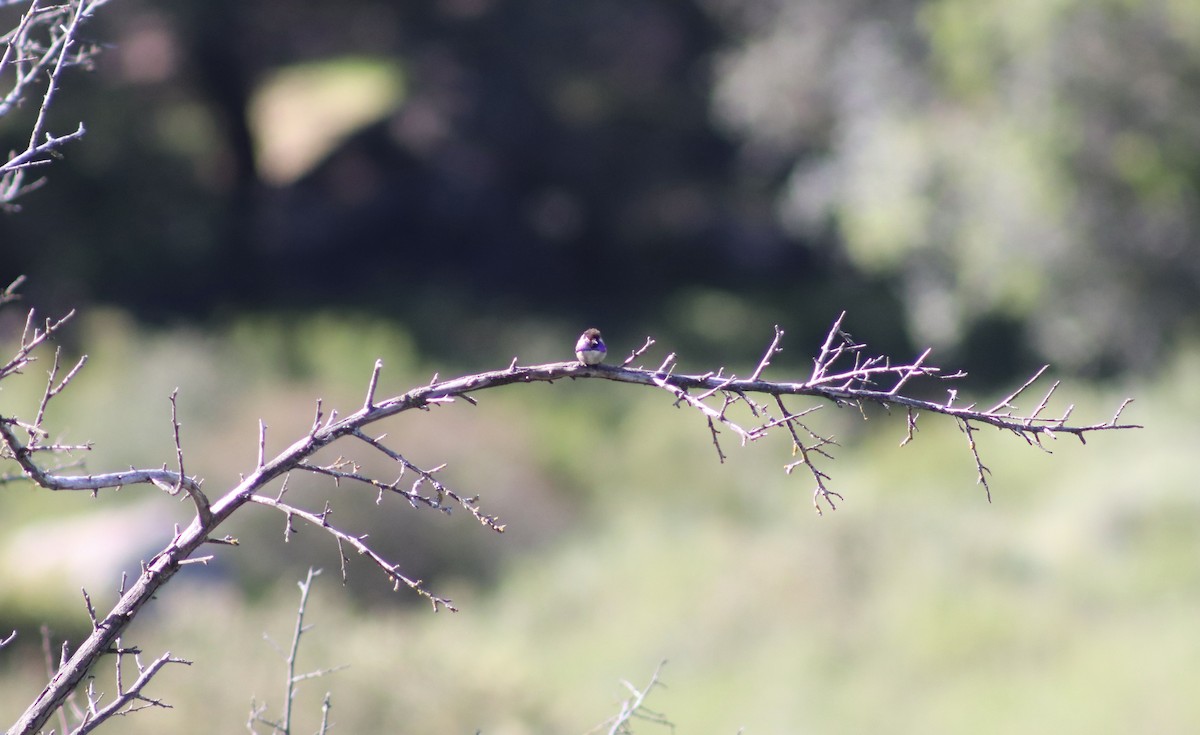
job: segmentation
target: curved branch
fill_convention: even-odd
[[[141,575],[53,677],[8,735],[36,733],[83,679],[97,659],[108,651],[135,615],[204,543],[229,543],[215,534],[219,526],[247,502],[266,505],[324,528],[338,540],[372,559],[396,585],[408,585],[431,600],[435,608],[454,609],[449,600],[431,594],[372,549],[362,538],[329,525],[329,507],[318,514],[281,502],[286,485],[274,499],[260,493],[268,484],[298,469],[367,483],[380,491],[391,490],[446,512],[442,499],[449,496],[495,530],[504,528],[475,506],[476,499],[455,495],[432,476],[362,431],[369,424],[414,409],[426,410],[461,399],[477,403],[470,394],[514,384],[581,379],[601,379],[661,389],[704,415],[721,458],[716,426],[726,426],[747,443],[782,425],[790,432],[794,447],[816,482],[815,505],[842,497],[826,487],[827,475],[813,464],[816,457],[831,459],[825,448],[836,444],[832,437],[822,436],[800,421],[807,411],[793,412],[784,407],[783,396],[805,396],[843,406],[904,406],[909,440],[920,411],[953,417],[967,434],[980,479],[987,488],[984,468],[973,436],[977,423],[1012,432],[1039,448],[1043,438],[1066,432],[1082,439],[1092,432],[1141,428],[1134,424],[1118,423],[1127,399],[1108,423],[1069,424],[1070,408],[1059,419],[1041,416],[1056,383],[1033,412],[1022,416],[1012,404],[1041,373],[987,411],[953,405],[957,392],[951,389],[945,403],[903,395],[900,390],[916,379],[954,380],[965,376],[927,364],[928,350],[911,363],[894,366],[885,356],[871,356],[841,329],[842,316],[831,329],[806,382],[765,381],[762,377],[784,334],[777,326],[774,339],[748,380],[719,371],[696,375],[676,374],[673,353],[655,370],[628,366],[654,342],[650,340],[619,367],[581,365],[572,361],[520,367],[515,359],[507,368],[427,384],[381,401],[375,395],[382,363],[376,362],[361,409],[344,417],[324,414],[319,403],[311,429],[272,459],[265,460],[265,435],[260,430],[260,457],[253,472],[206,508],[198,501],[196,518],[143,567]],[[176,493],[182,488],[201,498],[198,481],[163,468],[94,475],[59,475],[39,468],[32,458],[33,447],[22,443],[13,426],[24,426],[14,419],[0,417],[0,442],[30,480],[51,490],[91,490],[147,482]],[[337,465],[321,468],[307,462],[317,451],[343,438],[356,438],[379,450],[434,488],[437,497],[429,498],[382,483]],[[28,352],[53,330],[49,322],[45,332],[23,339],[19,357],[7,365],[20,367],[29,361]],[[728,415],[728,408],[744,402],[756,424],[742,425]],[[771,396],[775,407],[757,402],[753,396]],[[172,417],[179,455],[178,422]],[[39,437],[45,432],[37,425],[30,437]]]

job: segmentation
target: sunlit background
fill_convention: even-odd
[[[230,528],[242,543],[177,576],[128,636],[150,655],[167,650],[196,664],[165,669],[150,691],[173,705],[110,724],[132,733],[242,731],[253,700],[280,711],[285,669],[273,645],[288,641],[304,570],[318,566],[300,668],[350,667],[299,687],[296,731],[315,731],[327,690],[339,732],[584,733],[618,711],[620,700],[668,660],[650,704],[685,732],[1194,732],[1199,726],[1200,505],[1191,468],[1200,400],[1200,5],[1187,0],[1030,2],[777,0],[326,2],[114,0],[87,29],[104,48],[93,71],[74,70],[61,91],[51,126],[89,128],[15,212],[0,215],[0,281],[28,274],[24,303],[0,309],[0,341],[13,349],[28,306],[46,315],[79,310],[61,344],[90,362],[47,416],[62,442],[95,442],[79,472],[174,464],[168,396],[176,387],[188,468],[217,496],[255,465],[259,419],[268,424],[268,450],[280,451],[308,429],[318,397],[326,407],[357,408],[377,357],[385,393],[476,370],[568,359],[580,330],[598,325],[618,356],[655,337],[648,366],[675,352],[684,371],[752,370],[779,324],[788,334],[766,378],[805,377],[825,331],[843,309],[850,333],[903,361],[931,345],[935,361],[971,373],[959,395],[994,402],[1047,362],[1079,422],[1106,422],[1126,395],[1137,398],[1124,415],[1146,429],[1050,443],[1051,455],[996,431],[976,434],[993,480],[988,504],[962,432],[927,415],[906,447],[903,417],[822,408],[814,423],[840,440],[825,468],[845,502],[817,517],[808,476],[782,472],[792,455],[782,436],[716,455],[705,423],[654,391],[599,380],[511,387],[379,425],[392,444],[501,516],[507,531],[297,476],[292,497],[332,503],[339,523],[370,538],[462,611],[439,614],[356,559],[343,589],[336,546],[313,529],[285,541],[282,516],[247,507]],[[15,720],[46,681],[39,626],[76,641],[88,630],[81,586],[101,608],[114,602],[121,575],[163,546],[191,507],[144,486],[89,497],[46,493],[19,482],[0,485],[0,637],[16,628],[18,642],[0,653],[0,720]],[[46,375],[37,369],[3,384],[0,415],[35,413]],[[0,144],[24,145],[31,108],[0,119]]]

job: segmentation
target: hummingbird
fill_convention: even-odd
[[[604,360],[607,350],[599,330],[595,328],[589,328],[582,333],[575,346],[575,353],[580,363],[589,366],[597,365]]]

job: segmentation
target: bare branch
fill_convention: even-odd
[[[719,432],[714,425],[712,417],[707,417],[707,424],[712,436],[713,443],[718,455],[719,462],[723,464],[726,460],[726,456],[721,449],[718,437]]]
[[[88,359],[87,355],[81,356],[79,360],[56,387],[55,382],[60,366],[61,348],[55,350],[54,362],[50,371],[48,382],[34,420],[33,425],[29,429],[31,444],[35,444],[39,435],[45,434],[34,429],[40,429],[44,418],[46,409],[51,399],[58,395],[83,367]]]
[[[331,693],[327,692],[323,697],[322,706],[322,714],[320,726],[318,731],[318,735],[325,735],[329,732],[330,726],[329,716],[331,711]]]
[[[1108,425],[1113,428],[1117,428],[1119,419],[1121,414],[1127,406],[1133,402],[1134,398],[1126,398],[1120,405]]]
[[[899,444],[902,448],[914,439],[914,435],[917,429],[917,419],[919,414],[910,407],[906,408],[906,425],[907,431],[905,439]]]
[[[630,692],[630,697],[623,701],[617,715],[594,728],[591,732],[596,732],[606,728],[607,735],[631,735],[633,731],[631,725],[632,721],[637,719],[665,726],[673,730],[674,726],[663,714],[649,709],[646,705],[646,700],[651,692],[657,687],[665,687],[660,678],[661,672],[666,663],[664,659],[656,668],[648,684],[640,690],[626,680],[620,683]]]
[[[323,418],[322,401],[319,397],[316,402],[315,414],[309,434],[310,439],[314,436],[321,427]],[[262,467],[262,463],[260,460],[258,467]]]
[[[779,345],[784,333],[777,324],[774,327],[775,333],[774,338],[755,370],[750,377],[751,382],[759,379],[766,367],[770,365],[770,358],[780,351]]]
[[[104,617],[90,610],[94,628],[72,654],[64,645],[59,666],[52,668],[49,683],[10,731],[10,735],[37,733],[80,685],[99,657],[114,650],[114,643],[143,606],[185,563],[204,562],[198,551],[207,543],[237,543],[227,535],[219,541],[218,528],[248,502],[273,508],[285,515],[285,538],[291,535],[296,518],[323,530],[336,542],[343,573],[351,549],[381,569],[397,589],[405,585],[432,602],[434,609],[455,609],[447,598],[438,597],[373,548],[365,537],[332,524],[330,505],[317,513],[284,501],[289,473],[300,470],[371,487],[378,501],[385,494],[397,494],[410,503],[448,512],[455,504],[467,510],[482,524],[501,532],[505,526],[480,508],[477,497],[461,495],[441,480],[440,467],[425,470],[365,431],[369,424],[406,412],[471,398],[479,391],[517,384],[591,378],[650,387],[671,394],[675,406],[686,406],[702,414],[721,462],[726,458],[718,434],[727,428],[745,442],[758,439],[781,426],[789,432],[796,461],[784,466],[787,473],[804,464],[815,482],[814,504],[819,514],[823,503],[835,510],[842,496],[829,487],[829,475],[817,465],[830,460],[835,438],[811,427],[805,417],[817,406],[789,412],[784,401],[796,396],[864,410],[866,404],[906,409],[908,442],[913,438],[918,414],[944,415],[956,421],[967,436],[969,450],[988,499],[991,491],[974,432],[983,424],[1012,433],[1036,446],[1062,432],[1083,439],[1091,433],[1139,428],[1136,424],[1118,423],[1128,400],[1104,424],[1069,423],[1070,407],[1057,419],[1045,415],[1056,383],[1033,412],[1021,416],[1011,403],[1043,375],[1041,371],[989,411],[956,404],[955,388],[945,402],[928,401],[903,392],[919,379],[958,380],[962,372],[946,373],[928,362],[928,350],[910,363],[895,366],[886,356],[871,355],[842,329],[844,312],[830,328],[807,381],[787,382],[762,380],[764,371],[780,348],[783,332],[780,328],[748,380],[720,371],[691,375],[675,373],[675,354],[669,354],[656,371],[628,366],[654,343],[652,339],[623,366],[585,366],[574,360],[530,366],[518,365],[441,381],[436,375],[426,384],[384,399],[377,394],[381,362],[376,362],[361,409],[343,417],[318,402],[312,423],[297,440],[272,457],[267,456],[264,424],[259,427],[259,456],[253,470],[209,505],[198,481],[185,475],[174,394],[172,398],[172,422],[178,470],[131,468],[124,472],[70,475],[41,467],[34,459],[38,451],[66,449],[45,445],[40,413],[33,425],[0,415],[0,455],[16,462],[23,476],[49,490],[98,490],[146,482],[174,494],[185,489],[197,505],[197,516],[148,562]],[[343,438],[361,441],[397,464],[397,477],[389,482],[372,477],[344,458],[322,466],[311,461],[318,452]],[[33,359],[31,353],[68,319],[38,325],[31,311],[16,355],[0,369],[0,379],[19,371]],[[75,376],[81,364],[56,385],[57,367],[53,367],[43,405]],[[142,685],[134,684],[123,694],[125,703],[158,706],[139,694]],[[730,415],[737,404],[745,404],[754,423]],[[280,477],[284,480],[275,498],[263,492]],[[757,396],[769,396],[779,413],[755,401]],[[410,471],[415,478],[410,488],[399,487],[400,480]],[[635,693],[635,711],[648,689]],[[96,717],[113,710],[92,705]]]
[[[44,329],[40,330],[34,325],[35,312],[31,309],[27,317],[21,340],[20,347],[13,357],[4,365],[0,367],[0,381],[12,374],[18,373],[34,359],[30,354],[33,350],[47,340],[75,315],[76,311],[72,310],[58,320],[46,320]]]
[[[90,597],[85,588],[81,588],[81,591],[84,598],[89,618],[92,624],[93,630],[98,626],[95,608]]]
[[[396,452],[383,445],[380,439],[372,438],[356,428],[351,435],[374,448],[399,464],[402,470],[410,470],[418,474],[419,478],[414,484],[409,492],[400,491],[394,483],[383,485],[373,480],[356,476],[352,478],[383,489],[390,490],[404,496],[412,503],[423,503],[433,508],[449,512],[447,507],[443,505],[444,498],[448,497],[472,514],[481,524],[501,533],[506,529],[497,517],[485,513],[478,507],[478,497],[464,497],[447,487],[432,475],[445,465],[427,471],[420,468]],[[417,491],[421,483],[427,483],[438,493],[435,498],[424,497]]]
[[[627,367],[632,364],[635,360],[647,351],[656,342],[651,337],[647,337],[645,343],[639,348],[631,352],[628,358],[622,363],[622,367]]]
[[[900,377],[889,392],[893,395],[898,394],[911,378],[915,376],[923,375],[922,366],[926,358],[928,357],[932,350],[928,348],[909,366],[904,366]]]
[[[843,500],[842,496],[826,487],[825,480],[830,479],[828,475],[816,467],[809,453],[819,454],[830,458],[822,447],[837,444],[830,438],[820,436],[790,415],[783,402],[782,397],[777,395],[775,399],[780,410],[786,418],[782,421],[788,429],[793,441],[793,457],[798,452],[803,459],[785,466],[785,473],[790,474],[794,468],[801,464],[807,467],[815,480],[816,486],[813,496],[814,507],[818,515],[823,514],[819,502],[824,499],[833,511],[838,509],[833,499]],[[800,426],[814,441],[810,446],[796,432],[796,426]]]
[[[962,417],[959,421],[959,427],[963,431],[967,438],[969,449],[974,460],[977,471],[977,483],[984,487],[987,500],[991,502],[991,496],[990,487],[987,480],[987,476],[991,471],[982,462],[974,436],[974,433],[977,429],[972,425],[970,420]]]
[[[819,354],[814,361],[814,369],[809,382],[815,381],[822,375],[827,365],[838,357],[842,348],[841,346],[834,347],[835,340],[842,339],[843,343],[848,342],[848,336],[841,331],[841,325],[846,315],[846,311],[842,311],[836,319],[828,332]]]
[[[383,364],[382,359],[376,359],[369,383],[363,407],[365,410],[369,410],[373,407],[375,394]]]
[[[212,515],[209,501],[200,488],[200,482],[187,477],[185,472],[183,451],[181,446],[180,429],[177,412],[177,401],[178,387],[170,395],[172,428],[177,460],[178,471],[174,487],[169,492],[173,495],[177,495],[181,488],[185,490],[193,502],[202,524],[206,525],[211,523]]]
[[[27,276],[21,275],[13,280],[7,287],[0,292],[0,306],[10,303],[21,299],[21,295],[16,292],[25,282]]]
[[[74,735],[85,735],[113,716],[130,714],[148,707],[171,709],[171,706],[157,699],[146,697],[142,692],[158,672],[168,663],[191,665],[191,661],[171,656],[169,652],[163,654],[148,665],[143,666],[138,655],[133,653],[139,675],[135,681],[126,688],[120,686],[117,695],[108,705],[101,708],[90,706],[82,724],[70,731]],[[119,662],[117,671],[121,671]],[[123,654],[118,654],[118,661]]]
[[[1062,381],[1055,380],[1047,391],[1042,400],[1029,416],[1030,419],[1036,419],[1046,407],[1054,393],[1060,385]],[[1064,416],[1065,421],[1066,416]]]
[[[31,458],[34,450],[22,444],[10,427],[18,424],[13,420],[0,416],[0,442],[12,458],[16,460],[26,478],[45,489],[59,491],[65,490],[94,492],[106,488],[117,488],[129,485],[150,483],[170,493],[177,492],[176,488],[182,481],[184,488],[193,487],[198,491],[198,487],[191,478],[181,477],[178,473],[163,469],[135,469],[119,472],[67,476],[53,474],[37,466]],[[88,444],[72,448],[88,448]]]
[[[325,531],[342,543],[350,546],[377,566],[392,580],[394,589],[398,589],[403,584],[430,601],[435,611],[443,607],[453,612],[458,612],[449,599],[434,595],[424,587],[422,581],[410,578],[400,572],[397,565],[388,561],[365,543],[364,537],[354,536],[331,525],[328,521],[330,513],[328,508],[321,513],[313,513],[266,496],[258,495],[249,495],[246,501],[268,506],[284,512],[288,518],[298,517]]]
[[[1044,365],[1020,387],[1003,399],[987,412],[990,413],[996,413],[1004,409],[1014,408],[1011,402],[1041,377],[1049,367],[1049,365]]]
[[[704,414],[710,422],[715,421],[729,427],[742,438],[743,443],[756,437],[735,422],[729,419],[720,411],[713,408],[698,398],[690,395],[686,387],[680,385],[669,376],[665,378],[659,378],[655,376],[650,379],[653,384],[676,396],[676,406],[680,403],[686,403]],[[712,386],[718,390],[726,389],[734,382],[730,379]]]
[[[107,0],[69,0],[56,4],[33,0],[15,28],[0,40],[4,45],[0,60],[0,79],[9,80],[10,87],[0,97],[0,118],[9,113],[44,85],[41,101],[24,150],[12,153],[7,161],[0,161],[0,206],[13,207],[12,203],[22,195],[40,186],[42,180],[25,181],[25,175],[28,170],[44,166],[60,154],[60,148],[86,134],[81,122],[73,132],[55,136],[48,131],[48,117],[66,68],[87,64],[95,52],[93,47],[78,42],[80,26]]]
[[[302,681],[321,677],[345,668],[341,666],[299,674],[295,672],[300,642],[303,635],[308,629],[303,623],[313,579],[322,572],[310,566],[305,580],[298,583],[300,590],[300,597],[291,644],[287,652],[279,651],[284,658],[286,670],[283,712],[280,722],[274,722],[264,719],[265,705],[260,707],[252,703],[250,719],[247,724],[250,731],[254,732],[253,723],[261,722],[286,735],[291,732],[292,710],[296,693],[296,684]],[[327,717],[330,704],[330,695],[326,693],[322,708],[324,722]],[[327,727],[323,724],[322,731]]]

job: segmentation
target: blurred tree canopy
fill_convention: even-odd
[[[463,326],[482,315],[580,320],[665,329],[708,329],[715,311],[729,316],[728,334],[768,325],[740,323],[734,303],[817,334],[841,307],[879,331],[957,351],[973,367],[1016,359],[1052,359],[1065,368],[1097,374],[1151,366],[1177,336],[1195,337],[1200,217],[1200,7],[1189,0],[1071,0],[978,3],[965,0],[577,0],[443,0],[405,3],[250,0],[123,1],[107,7],[91,30],[110,47],[93,76],[73,75],[54,114],[58,121],[86,121],[90,134],[49,171],[52,185],[26,198],[24,211],[0,219],[4,272],[28,272],[42,303],[108,302],[147,318],[204,318],[236,311],[347,305],[401,318],[427,347],[470,350],[478,334]],[[21,119],[0,120],[0,143],[21,138]]]
[[[919,3],[783,3],[749,13],[731,2],[725,14],[745,26],[748,44],[723,56],[714,100],[718,116],[769,161],[786,157],[792,168],[779,194],[781,221],[800,238],[824,235],[858,267],[898,279],[910,326],[926,341],[962,340],[979,325],[998,319],[1017,324],[1033,350],[1067,364],[1097,370],[1150,363],[1180,329],[1194,330],[1200,260],[1197,256],[1200,122],[1200,8],[1188,2],[1081,1],[998,3],[941,0]]]

